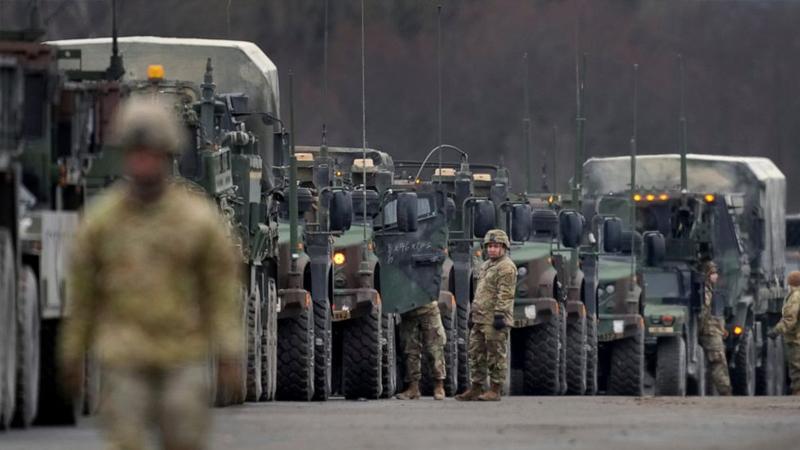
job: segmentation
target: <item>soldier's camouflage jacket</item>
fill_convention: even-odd
[[[798,316],[800,315],[800,287],[791,287],[790,292],[784,301],[782,312],[782,318],[775,327],[775,331],[783,334],[786,342],[788,342],[800,344],[800,320]]]
[[[213,346],[221,357],[240,357],[243,348],[241,309],[238,305],[239,272],[234,250],[215,207],[207,199],[172,184],[154,204],[142,204],[127,194],[125,184],[119,184],[106,192],[90,206],[76,237],[71,260],[69,284],[69,316],[60,341],[62,363],[74,363],[91,344],[101,364],[112,367],[166,367],[204,360]]]
[[[725,336],[725,325],[724,318],[713,315],[713,287],[707,282],[704,289],[704,301],[701,313],[700,327],[699,331],[701,335],[714,335]]]
[[[493,324],[494,314],[503,315],[507,324],[513,323],[513,305],[516,289],[517,271],[516,266],[507,254],[495,260],[489,259],[483,262],[480,268],[478,284],[472,306],[472,321],[477,324]]]

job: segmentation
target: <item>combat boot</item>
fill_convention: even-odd
[[[396,398],[402,400],[415,400],[420,398],[419,383],[420,382],[414,381],[410,382],[408,388],[404,391],[396,395]]]
[[[443,380],[436,380],[433,393],[433,396],[435,400],[444,400],[445,396],[445,392],[444,387]]]
[[[473,401],[477,399],[481,395],[484,393],[483,384],[481,383],[472,383],[472,386],[466,391],[461,394],[455,396],[455,399],[459,401]]]
[[[497,383],[491,383],[490,391],[489,390],[478,397],[478,401],[500,401],[501,399],[502,385]]]

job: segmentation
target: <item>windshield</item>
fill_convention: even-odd
[[[681,297],[681,290],[677,272],[644,272],[645,291],[647,298],[676,299]]]
[[[382,222],[383,226],[391,226],[397,224],[397,200],[393,200],[384,205],[382,212],[383,220]],[[418,218],[422,218],[430,215],[433,213],[432,200],[431,198],[418,197],[417,200]]]

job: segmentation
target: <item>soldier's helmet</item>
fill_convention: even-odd
[[[712,261],[707,261],[703,266],[703,270],[706,276],[709,276],[714,273],[718,273],[718,268],[716,264]]]
[[[787,278],[787,283],[792,287],[796,287],[800,286],[800,271],[794,271],[790,272]]]
[[[488,231],[484,238],[484,246],[490,243],[498,243],[504,245],[506,249],[510,249],[510,242],[508,236],[504,230],[498,229],[493,229]]]
[[[185,132],[179,122],[176,114],[167,103],[151,97],[134,97],[125,101],[120,107],[115,116],[112,131],[112,142],[123,151],[138,148],[147,148],[151,150],[162,151],[167,154],[178,155],[183,147],[185,136]]]

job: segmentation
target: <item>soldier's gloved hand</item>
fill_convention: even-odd
[[[767,336],[772,339],[773,339],[777,338],[779,334],[778,331],[773,328],[772,328],[767,332]]]
[[[503,329],[508,325],[506,325],[504,316],[499,314],[495,314],[497,315],[494,315],[493,327],[498,331]]]

